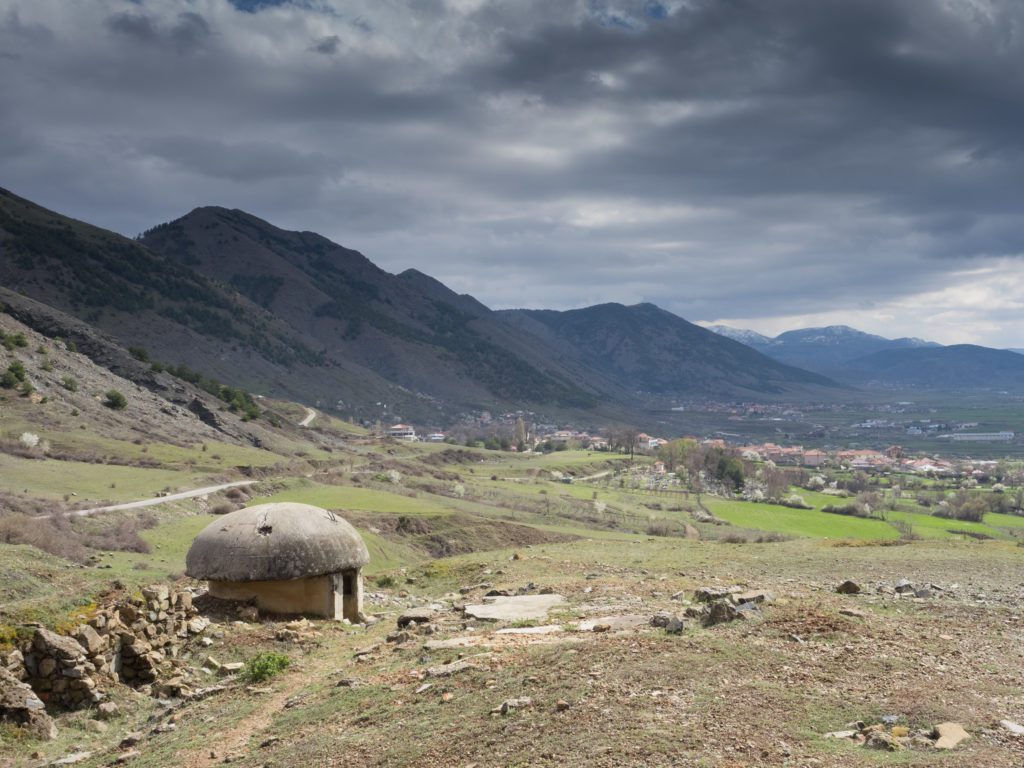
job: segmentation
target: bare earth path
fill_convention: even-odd
[[[306,407],[306,414],[304,418],[299,422],[299,427],[307,427],[311,424],[313,420],[317,415],[313,409]]]
[[[76,510],[69,513],[74,516],[86,516],[102,512],[141,508],[184,499],[205,495],[230,488],[251,485],[258,481],[252,480],[243,480],[209,486],[147,499],[88,509]]]

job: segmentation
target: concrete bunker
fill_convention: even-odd
[[[253,601],[262,610],[272,613],[303,613],[338,619],[346,618],[354,622],[361,621],[363,584],[361,570],[369,561],[368,549],[356,529],[335,513],[315,506],[296,503],[268,503],[234,511],[211,523],[195,539],[186,557],[186,573],[192,578],[208,580],[210,596],[226,600]]]

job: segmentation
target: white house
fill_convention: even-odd
[[[392,426],[388,430],[388,436],[399,440],[414,441],[418,440],[414,427],[404,424],[397,424]]]

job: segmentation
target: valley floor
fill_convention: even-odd
[[[623,766],[1019,766],[1024,758],[1024,739],[1000,727],[1000,720],[1024,721],[1024,623],[1019,549],[1000,542],[954,544],[919,542],[902,546],[838,546],[822,541],[740,544],[619,536],[454,557],[406,571],[400,584],[371,592],[368,609],[380,621],[367,628],[318,621],[296,641],[279,641],[280,622],[222,623],[212,628],[214,647],[197,650],[188,662],[198,668],[208,654],[224,663],[270,648],[289,654],[294,665],[267,684],[236,683],[204,700],[165,707],[148,698],[121,691],[123,716],[102,737],[86,731],[87,714],[66,715],[58,743],[25,746],[50,760],[70,751],[90,751],[80,766],[108,765],[124,752],[115,745],[132,730],[144,734],[131,766],[239,764],[245,766]],[[661,609],[680,616],[697,587],[736,584],[772,591],[777,601],[763,607],[763,618],[709,627],[688,620],[682,636],[651,627],[648,620]],[[823,736],[853,721],[877,722],[889,714],[913,730],[948,721],[960,722],[971,737],[947,753],[924,747],[884,753]],[[466,620],[454,606],[477,601],[488,588],[458,589],[483,583],[513,590],[551,588],[569,600],[545,621],[512,623],[518,634],[495,634],[502,625]],[[438,613],[431,623],[396,636],[396,620],[407,605],[434,605]],[[875,592],[904,578],[941,587],[932,598],[916,599]],[[428,671],[462,656],[468,668],[443,677]],[[835,585],[847,577],[862,584],[862,595],[836,595]],[[16,765],[40,764],[23,753],[6,744],[3,751]],[[529,697],[531,704],[495,714],[504,701]],[[522,633],[532,623],[556,626],[551,635]]]

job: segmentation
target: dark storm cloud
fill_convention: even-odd
[[[244,208],[283,226],[318,230],[396,271],[413,265],[493,305],[576,306],[599,301],[654,301],[692,319],[782,323],[788,319],[839,319],[883,333],[904,322],[898,333],[1010,344],[1024,329],[993,285],[1017,285],[1024,246],[1024,98],[1024,6],[1008,0],[774,0],[519,0],[316,0],[105,0],[69,5],[61,0],[0,0],[0,52],[9,71],[0,83],[0,182],[29,197],[131,234],[205,202]]]
[[[300,177],[340,175],[340,170],[330,158],[315,154],[303,154],[274,143],[254,142],[228,143],[216,140],[180,136],[157,138],[145,142],[138,147],[147,154],[161,158],[173,165],[185,170],[240,183],[268,181],[285,177]]]

